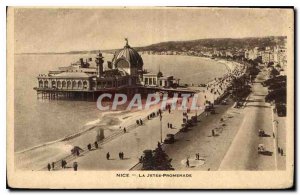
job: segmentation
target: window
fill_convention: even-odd
[[[61,81],[57,81],[57,87],[60,88],[61,88],[62,84],[61,85]]]
[[[77,85],[76,81],[72,81],[72,88],[76,88],[77,86]]]
[[[52,88],[55,88],[56,86],[56,82],[54,81],[52,81]]]
[[[83,88],[86,89],[89,87],[87,86],[87,84],[88,86],[87,81],[83,81]]]
[[[67,88],[71,88],[71,81],[67,81]]]
[[[82,81],[78,81],[78,88],[81,89],[82,89],[82,88],[83,84],[82,86]]]
[[[63,81],[62,84],[62,88],[66,88],[66,81]]]
[[[145,85],[148,85],[148,78],[145,78]]]
[[[44,83],[44,87],[47,88],[48,88],[48,81],[45,81]]]
[[[156,79],[157,78],[153,78],[153,85],[156,85],[157,84]]]
[[[39,88],[43,88],[43,81],[40,80],[39,83]]]

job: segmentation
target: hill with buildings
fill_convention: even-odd
[[[221,49],[235,48],[244,49],[248,49],[256,47],[263,48],[268,47],[272,47],[278,45],[283,45],[286,37],[282,36],[271,36],[269,37],[260,37],[240,38],[236,39],[230,38],[203,39],[187,41],[177,41],[163,42],[143,47],[135,48],[139,51],[153,51],[157,52],[168,51],[176,51],[180,52],[189,51],[200,51],[204,49],[212,48]]]

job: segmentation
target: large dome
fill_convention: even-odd
[[[113,63],[114,67],[118,68],[118,62],[123,61],[125,61],[124,60],[128,62],[130,67],[133,68],[142,69],[143,63],[143,61],[141,57],[138,53],[137,51],[136,51],[128,45],[128,42],[126,42],[126,44],[123,49],[122,49],[115,53],[113,60]]]

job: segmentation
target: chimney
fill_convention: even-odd
[[[103,76],[103,61],[104,63],[103,57],[101,52],[99,50],[99,52],[95,60],[95,61],[97,65],[97,77],[99,77]]]

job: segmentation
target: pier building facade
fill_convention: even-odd
[[[124,48],[116,52],[113,57],[110,68],[104,69],[104,58],[101,52],[98,53],[94,60],[91,57],[85,60],[82,58],[77,62],[65,67],[61,67],[56,70],[49,71],[48,74],[40,74],[37,78],[38,82],[38,86],[34,88],[37,92],[38,99],[41,96],[48,99],[69,98],[78,98],[84,100],[96,100],[98,96],[104,93],[124,93],[130,96],[140,92],[145,94],[152,93],[163,88],[170,88],[179,84],[179,80],[174,79],[173,76],[162,76],[162,72],[158,74],[146,73],[143,70],[143,60],[139,53],[131,47],[129,45],[127,39]]]

